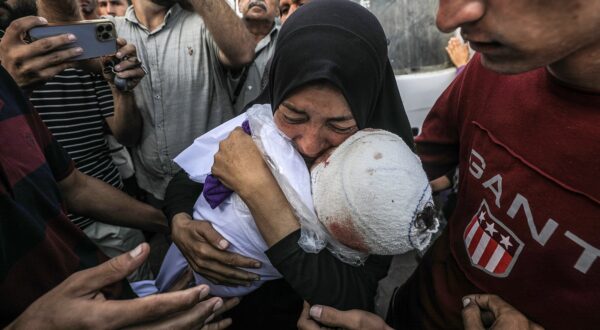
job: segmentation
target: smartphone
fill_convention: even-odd
[[[110,20],[104,19],[98,19],[67,23],[54,23],[44,26],[35,27],[29,30],[28,34],[31,42],[53,36],[70,33],[75,35],[77,40],[62,49],[77,47],[83,48],[83,53],[72,59],[75,60],[83,60],[97,57],[114,55],[117,50],[117,36],[115,26]]]

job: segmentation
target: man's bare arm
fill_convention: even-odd
[[[243,66],[254,61],[254,51],[256,44],[252,35],[247,29],[240,18],[235,14],[231,7],[227,4],[225,0],[189,0],[197,13],[201,15],[207,27],[221,51],[219,57],[222,64],[226,66],[235,68]]]
[[[168,232],[168,228],[166,218],[162,212],[146,204],[141,203],[119,190],[99,180],[83,174],[79,171],[75,169],[71,175],[59,182],[59,187],[66,203],[67,208],[70,212],[90,217],[106,223],[156,232]]]
[[[136,48],[131,44],[127,44],[126,40],[119,38],[117,41],[120,47],[117,53],[120,61],[114,68],[114,73],[105,73],[104,76],[109,83],[113,95],[114,103],[114,115],[110,117],[106,118],[106,122],[115,138],[123,145],[130,146],[137,144],[140,138],[142,129],[142,118],[135,102],[134,96],[131,92],[145,75],[145,72],[137,56]],[[119,77],[127,80],[128,91],[120,91],[114,84],[115,75]]]

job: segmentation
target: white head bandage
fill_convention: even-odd
[[[371,254],[386,255],[400,254],[414,249],[422,250],[429,244],[432,234],[436,232],[438,227],[437,219],[430,216],[430,222],[426,224],[419,216],[426,208],[433,207],[430,185],[418,158],[396,134],[381,130],[363,130],[354,134],[332,152],[328,159],[313,168],[311,175],[314,206],[319,219],[333,237],[350,248]]]

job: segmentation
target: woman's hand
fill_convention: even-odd
[[[236,267],[255,268],[260,267],[260,263],[256,260],[252,259],[233,253],[225,251],[230,245],[218,232],[215,231],[210,222],[193,220],[187,213],[179,213],[173,217],[172,224],[172,239],[185,257],[192,269],[214,283],[231,286],[248,285],[255,281],[260,279],[258,275],[239,269]]]
[[[212,172],[223,184],[236,192],[247,205],[262,236],[266,243],[270,247],[291,233],[299,229],[299,223],[291,207],[265,162],[260,152],[251,137],[240,128],[236,128],[228,137],[220,143],[219,150],[215,156]]]
[[[257,147],[251,137],[238,127],[224,140],[219,144],[219,150],[215,155],[212,170],[212,174],[218,178],[223,184],[237,193],[245,200],[246,197],[265,187],[265,183],[273,182],[274,180]]]

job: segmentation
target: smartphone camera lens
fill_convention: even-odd
[[[101,35],[101,36],[103,40],[106,40],[110,38],[110,34],[106,32]]]
[[[105,27],[101,25],[97,26],[97,32],[99,33],[103,33],[105,29]]]
[[[111,32],[113,29],[112,25],[106,25],[105,29],[107,32]]]

